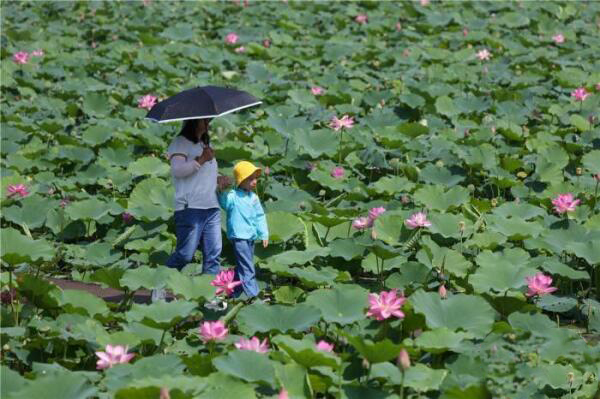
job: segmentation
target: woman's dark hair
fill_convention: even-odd
[[[198,143],[198,139],[196,134],[197,126],[198,128],[199,119],[190,119],[185,121],[179,134],[183,136],[190,141],[196,144]],[[208,131],[208,129],[205,134],[202,136],[201,140],[204,144],[208,146],[210,141]],[[211,122],[209,121],[213,119],[208,119],[207,122]]]

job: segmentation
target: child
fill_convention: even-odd
[[[268,247],[268,229],[265,214],[258,197],[254,192],[257,184],[257,180],[261,173],[261,169],[246,161],[241,161],[236,164],[233,171],[237,187],[227,192],[222,190],[229,185],[227,181],[220,181],[218,185],[219,192],[218,197],[219,203],[226,213],[227,236],[233,246],[236,261],[235,280],[241,281],[241,286],[236,287],[234,294],[236,298],[243,291],[248,298],[256,297],[259,291],[253,259],[254,255],[254,243],[256,239],[261,240],[264,248]]]

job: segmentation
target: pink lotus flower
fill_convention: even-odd
[[[551,287],[552,282],[552,278],[543,274],[544,273],[538,272],[535,276],[525,277],[525,279],[528,285],[528,291],[525,295],[529,297],[534,296],[540,296],[551,293],[558,289],[555,287]]]
[[[395,26],[397,32],[400,32],[402,30],[402,26],[401,22],[397,22]]]
[[[284,389],[282,389],[279,394],[278,397],[278,399],[289,399],[289,397],[288,392]]]
[[[331,176],[336,179],[341,179],[344,177],[345,171],[343,167],[334,167],[331,172]]]
[[[397,289],[393,289],[389,291],[383,291],[379,294],[375,294],[373,293],[369,294],[369,302],[370,306],[366,315],[369,317],[374,317],[376,320],[381,321],[389,318],[392,316],[399,318],[403,318],[404,314],[400,309],[406,300],[406,298],[402,296],[397,296]]]
[[[370,209],[368,213],[368,217],[369,227],[371,227],[376,219],[387,210],[383,207],[376,207],[371,209]]]
[[[27,52],[19,51],[13,55],[13,61],[18,64],[25,64],[27,63],[29,59],[29,55]]]
[[[210,321],[204,322],[200,327],[200,332],[201,338],[204,342],[215,341],[221,341],[225,339],[228,333],[228,330],[225,326],[221,320],[212,322]]]
[[[397,359],[397,363],[399,367],[403,370],[409,369],[411,365],[410,358],[408,352],[404,349],[402,349],[399,354]]]
[[[155,96],[149,95],[145,95],[138,100],[138,108],[141,108],[149,110],[155,105],[157,101],[157,97]]]
[[[230,33],[226,35],[225,39],[226,43],[230,44],[234,44],[238,42],[239,37],[237,34],[233,33]]]
[[[210,283],[213,286],[218,287],[216,291],[216,295],[219,295],[224,292],[226,296],[230,296],[234,291],[235,287],[241,284],[241,281],[233,281],[235,277],[235,273],[233,269],[227,269],[229,270],[224,270],[217,274],[215,279]]]
[[[262,41],[263,47],[268,48],[271,46],[271,40],[269,39],[265,39]]]
[[[22,198],[27,196],[29,193],[26,186],[23,184],[12,184],[7,186],[8,196],[8,197],[19,196]]]
[[[595,85],[595,89],[598,91],[600,91],[600,83],[598,83]]]
[[[110,368],[115,365],[119,364],[128,363],[134,356],[134,354],[127,354],[128,346],[116,345],[115,346],[108,344],[110,345],[106,345],[105,352],[99,351],[95,352],[96,356],[100,359],[97,362],[97,369],[99,370],[103,369]]]
[[[581,202],[578,198],[576,201],[571,193],[561,194],[551,201],[554,206],[555,211],[559,214],[566,213],[564,212],[574,211],[576,206]]]
[[[369,222],[368,218],[364,217],[359,217],[352,222],[352,227],[358,230],[363,230],[367,228],[369,224]]]
[[[134,219],[133,215],[128,212],[123,212],[121,216],[124,223],[130,223]]]
[[[442,299],[446,299],[447,297],[447,291],[444,284],[441,284],[439,287],[438,292],[440,296]]]
[[[334,345],[327,342],[323,340],[321,340],[316,344],[316,348],[318,351],[329,352],[333,352],[334,346]]]
[[[330,127],[336,131],[338,131],[343,128],[344,128],[348,129],[353,127],[354,122],[353,118],[348,116],[349,115],[345,115],[340,119],[338,119],[338,118],[334,116],[331,121],[330,123]]]
[[[355,21],[359,24],[366,24],[368,21],[368,16],[365,14],[360,14],[355,17]]]
[[[269,351],[268,341],[266,337],[262,342],[257,337],[253,337],[250,339],[240,338],[239,342],[235,343],[235,347],[241,350],[247,350],[254,351],[258,353],[265,353]]]
[[[556,44],[560,44],[564,42],[565,40],[563,34],[557,34],[553,36],[552,35],[552,39]]]
[[[589,95],[589,94],[584,87],[580,87],[582,88],[578,88],[572,92],[571,93],[571,97],[575,98],[576,101],[581,101],[583,102]]]
[[[239,46],[241,47],[237,47],[234,51],[237,53],[244,53],[246,50],[244,46]]]
[[[465,37],[467,36],[469,32],[467,28],[464,28],[462,32],[464,37]]]
[[[422,6],[426,6],[430,4],[430,0],[420,0],[421,7]]]
[[[171,399],[170,396],[170,392],[168,388],[164,387],[163,386],[160,390],[160,394],[159,399]]]
[[[34,51],[30,54],[33,56],[40,57],[44,56],[44,51],[40,49]]]
[[[413,214],[410,218],[406,219],[405,224],[411,229],[422,227],[429,227],[431,226],[431,222],[427,220],[427,217],[425,213],[421,212],[416,212],[418,213]]]
[[[264,168],[264,174],[265,176],[269,176],[271,172],[270,167],[269,168],[268,166]]]
[[[316,96],[321,95],[324,93],[324,89],[322,87],[316,86],[311,88],[311,93]]]
[[[600,182],[600,173],[599,173],[595,175],[594,174],[594,179],[598,182]]]
[[[483,50],[478,51],[476,55],[478,59],[482,61],[484,60],[488,60],[491,58],[491,54],[487,49],[483,49]]]

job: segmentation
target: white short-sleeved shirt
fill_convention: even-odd
[[[197,209],[203,209],[218,208],[219,205],[216,192],[218,168],[217,162],[215,158],[202,164],[198,170],[187,176],[182,178],[178,178],[172,175],[175,188],[175,210],[181,210],[186,207]],[[202,154],[205,145],[201,142],[195,144],[179,134],[172,142],[168,148],[167,152],[167,156],[170,161],[173,155],[182,155],[186,157],[186,161],[191,161]]]

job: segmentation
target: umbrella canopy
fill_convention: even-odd
[[[262,103],[255,97],[244,91],[221,87],[213,86],[204,86],[183,91],[160,102],[152,107],[145,118],[161,123],[192,119],[214,118]]]

